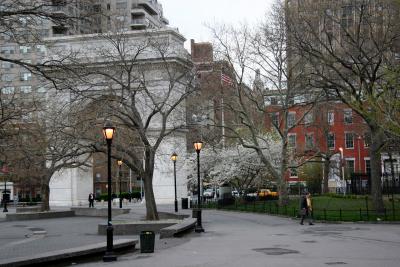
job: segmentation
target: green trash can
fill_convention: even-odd
[[[181,205],[182,209],[188,209],[188,198],[181,198]]]
[[[155,237],[155,233],[152,231],[142,231],[140,234],[140,245],[141,253],[153,253],[154,251]]]

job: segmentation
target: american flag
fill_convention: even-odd
[[[224,86],[224,84],[227,85],[231,85],[229,86],[233,85],[233,81],[232,80],[228,75],[221,73],[221,81]]]

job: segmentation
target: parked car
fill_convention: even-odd
[[[203,197],[206,198],[213,198],[215,193],[215,190],[211,188],[207,189],[203,192]]]
[[[257,196],[260,198],[277,198],[278,196],[278,192],[274,192],[269,189],[261,189],[257,192]]]

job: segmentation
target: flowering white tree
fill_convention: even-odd
[[[232,185],[240,191],[244,190],[262,183],[268,180],[273,180],[273,176],[261,161],[259,156],[255,150],[247,148],[241,145],[224,148],[206,147],[202,150],[200,155],[201,165],[201,172],[203,175],[203,180],[214,186],[216,186],[228,183]],[[270,133],[262,138],[260,142],[263,153],[268,157],[275,170],[279,171],[281,160],[281,144],[276,135]],[[195,184],[197,177],[196,154],[191,154],[188,158],[186,166],[189,180],[188,184]]]

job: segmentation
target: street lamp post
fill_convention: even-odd
[[[8,212],[7,205],[7,197],[6,199],[7,191],[6,184],[7,182],[5,178],[6,177],[4,174],[4,186],[3,201],[3,208],[4,206],[3,210],[4,214],[6,212]]]
[[[121,179],[121,167],[123,162],[121,161],[123,160],[118,160],[117,162],[118,166],[118,170],[119,184],[119,207],[122,208],[122,193],[121,193],[122,191],[121,186],[122,188]]]
[[[116,261],[117,259],[116,255],[113,252],[113,234],[112,217],[111,194],[112,190],[111,189],[111,147],[113,136],[115,132],[115,129],[110,122],[106,122],[103,128],[103,134],[106,140],[107,144],[107,151],[108,159],[107,163],[108,177],[108,210],[107,233],[107,247],[105,255],[103,257],[103,261],[106,262]]]
[[[341,156],[341,167],[342,177],[342,181],[344,189],[344,195],[346,195],[346,191],[347,187],[345,181],[344,165],[344,161],[343,148],[341,147],[339,147],[339,149]]]
[[[201,141],[197,141],[195,142],[194,143],[194,147],[196,151],[197,155],[197,173],[198,179],[197,184],[198,198],[197,217],[197,223],[195,228],[195,232],[200,233],[200,232],[204,232],[204,230],[202,226],[201,209],[201,205],[200,188],[200,152],[202,148],[203,143]]]
[[[174,152],[171,156],[171,160],[173,161],[174,169],[174,194],[175,198],[174,200],[175,212],[178,212],[178,207],[177,194],[176,177],[176,162],[178,155],[175,153]]]
[[[360,149],[361,151],[360,143],[361,137],[359,134],[357,138],[358,144],[358,172],[361,173],[362,173],[361,168],[361,154]]]

